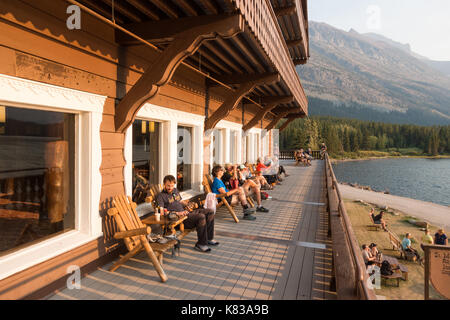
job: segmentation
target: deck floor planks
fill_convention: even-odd
[[[184,300],[213,299],[334,299],[333,293],[327,295],[329,275],[325,269],[330,267],[326,250],[308,248],[288,242],[290,240],[323,243],[328,243],[325,207],[305,202],[323,203],[325,199],[323,184],[323,161],[314,161],[312,167],[296,167],[287,165],[286,169],[290,176],[285,179],[282,185],[269,192],[273,199],[264,201],[263,205],[270,209],[270,213],[255,213],[257,221],[242,220],[237,225],[224,208],[220,208],[216,215],[216,238],[221,244],[217,247],[212,247],[212,253],[201,253],[193,249],[196,240],[196,233],[192,232],[183,239],[181,256],[175,258],[165,255],[163,268],[170,279],[165,283],[161,283],[157,274],[144,252],[140,254],[113,273],[108,271],[109,263],[82,279],[82,290],[75,290],[64,289],[49,297],[49,299],[180,299]],[[242,219],[242,210],[239,206],[235,208],[238,218]],[[253,239],[242,238],[241,234],[255,236]],[[274,242],[268,242],[268,238],[273,238]]]

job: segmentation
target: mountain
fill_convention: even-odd
[[[423,61],[431,67],[450,77],[450,61],[437,61],[429,60],[425,60]]]
[[[380,121],[422,124],[426,125],[439,124],[450,124],[450,78],[430,66],[422,59],[411,54],[410,47],[375,34],[360,34],[353,29],[348,32],[337,29],[327,24],[310,21],[309,25],[310,41],[310,63],[296,67],[310,101],[310,114],[324,114],[333,115],[333,110],[343,116],[353,117],[357,114],[358,118],[366,120],[380,119]]]
[[[450,61],[436,61],[420,55],[412,51],[409,44],[403,44],[392,40],[388,38],[378,34],[374,33],[366,33],[362,35],[372,38],[374,41],[381,41],[392,45],[400,49],[425,63],[434,69],[450,77]]]

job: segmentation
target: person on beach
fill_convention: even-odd
[[[388,231],[386,227],[387,226],[386,222],[383,218],[385,212],[383,211],[379,211],[381,212],[377,215],[374,214],[374,208],[372,208],[370,214],[375,224],[381,224],[382,227],[384,231]]]
[[[379,261],[383,260],[381,258],[382,256],[377,247],[377,244],[373,243],[372,242],[369,246],[370,250],[372,256],[377,258],[378,262]]]
[[[416,257],[418,261],[421,261],[421,258],[417,251],[411,246],[411,240],[410,240],[412,237],[411,233],[406,233],[405,237],[402,241],[402,246],[404,251],[413,253]]]
[[[362,253],[364,261],[366,266],[372,265],[376,263],[376,256],[374,256],[372,255],[369,247],[365,244],[363,244],[362,247]]]
[[[442,229],[438,229],[437,233],[435,235],[435,239],[434,243],[437,245],[448,245],[448,239],[444,232],[444,229],[440,228]]]
[[[425,229],[425,233],[422,237],[422,239],[421,239],[423,244],[433,244],[434,242],[433,238],[430,234],[430,233],[429,229]]]

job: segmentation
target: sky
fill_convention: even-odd
[[[410,43],[412,51],[433,60],[450,61],[450,0],[308,0],[308,19],[313,21],[324,22],[340,29],[348,31],[352,28],[361,33],[372,32],[380,34],[400,43]]]

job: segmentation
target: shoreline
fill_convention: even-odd
[[[404,155],[400,156],[390,156],[372,157],[354,158],[350,158],[340,159],[330,158],[331,163],[334,164],[343,162],[364,161],[370,160],[385,159],[394,159],[399,158],[397,159],[407,158],[428,159],[450,159],[450,155],[432,156],[413,156]]]
[[[351,200],[362,200],[368,203],[374,204],[379,207],[387,206],[389,208],[395,209],[400,211],[407,215],[426,221],[432,225],[442,227],[448,231],[450,228],[450,207],[420,200],[372,191],[364,190],[339,183],[339,188],[342,194],[343,198]]]

